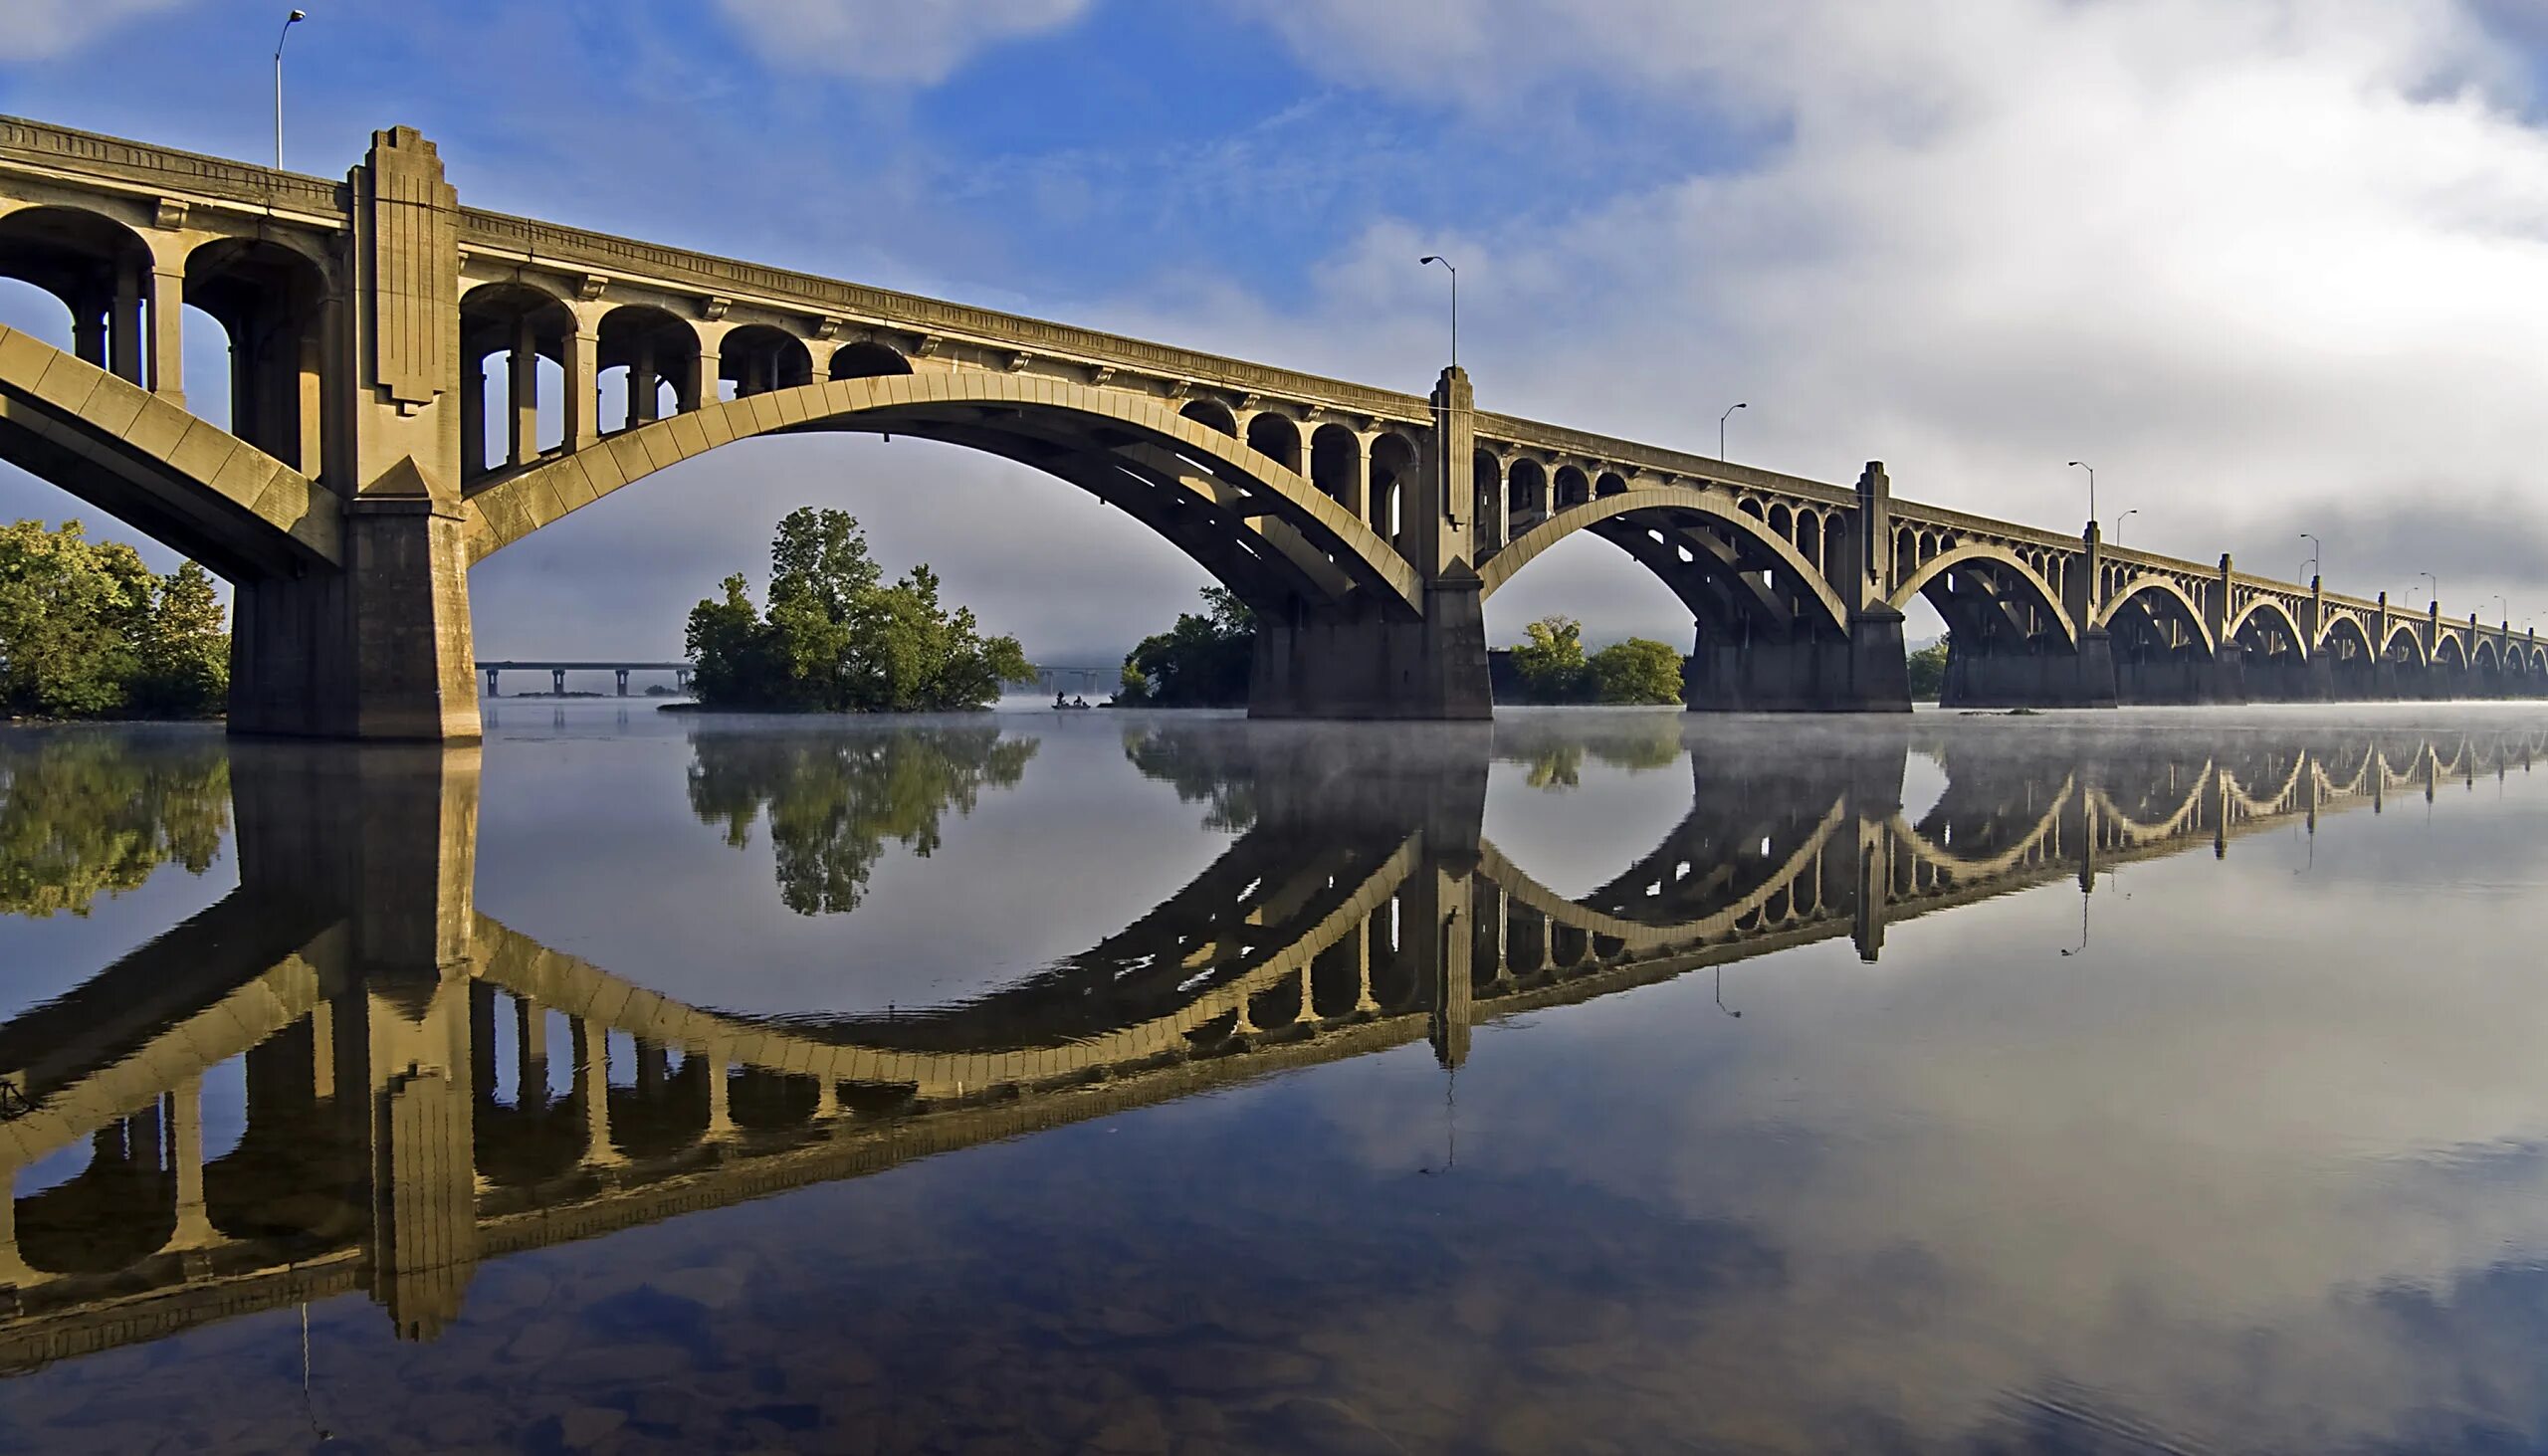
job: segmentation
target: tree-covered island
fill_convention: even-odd
[[[191,560],[167,576],[153,574],[129,544],[91,541],[77,520],[50,530],[39,521],[22,520],[0,528],[0,719],[215,718],[225,711],[230,648],[223,611],[209,573]]]
[[[756,609],[741,573],[724,580],[721,597],[701,600],[690,613],[686,637],[699,704],[710,709],[809,713],[967,712],[991,707],[1004,684],[1031,682],[1035,674],[1015,636],[984,636],[969,608],[943,605],[938,575],[925,563],[887,584],[856,520],[844,511],[803,508],[782,519],[773,540],[767,611]]]

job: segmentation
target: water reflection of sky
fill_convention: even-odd
[[[2540,1360],[2548,1249],[2548,996],[2536,982],[2548,865],[2548,783],[2520,769],[2341,811],[2099,873],[2084,906],[2075,879],[1892,925],[1872,965],[1842,937],[1481,1026],[1453,1084],[1420,1044],[487,1265],[442,1339],[402,1345],[359,1299],[313,1311],[322,1416],[364,1449],[558,1448],[580,1410],[630,1449],[1583,1449],[2495,1450],[2548,1444]],[[517,930],[650,987],[711,1004],[785,1010],[957,999],[1102,940],[1191,880],[1232,836],[1126,762],[1118,723],[1050,724],[1016,787],[984,794],[928,859],[887,852],[854,914],[799,918],[779,908],[766,836],[738,852],[689,811],[687,732],[645,723],[507,734],[487,750],[478,907]],[[281,1311],[0,1383],[0,1434],[39,1449],[144,1449],[178,1430],[199,1449],[266,1449],[301,1429],[298,1324]],[[1490,768],[1485,830],[1515,862],[1569,894],[1602,885],[1672,831],[1692,794],[1692,758],[1632,769],[1586,753],[1570,792],[1531,784],[1535,753]],[[2076,740],[2032,725],[1929,724],[1948,743],[1904,768],[1905,817],[1939,803],[1954,770],[2122,755],[2165,737],[2270,735],[2321,720],[2285,715],[2127,715]],[[79,950],[50,922],[0,921],[0,961],[18,975],[31,946],[106,959],[211,885],[170,872],[94,912]],[[1697,771],[1770,785],[1795,731],[1689,724]],[[1807,751],[1852,731],[1816,725]]]

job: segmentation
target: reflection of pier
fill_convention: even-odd
[[[479,765],[474,751],[350,749],[329,757],[234,749],[241,890],[64,998],[0,1027],[0,1069],[27,1104],[0,1124],[0,1170],[87,1146],[82,1172],[0,1204],[0,1369],[17,1369],[293,1302],[359,1290],[384,1305],[401,1334],[425,1339],[456,1314],[478,1262],[1187,1095],[1264,1074],[1422,1040],[1457,1065],[1475,1021],[1571,1002],[1844,934],[1871,959],[1889,923],[2119,863],[2231,841],[2262,829],[2527,766],[2548,739],[2433,739],[2367,732],[2172,756],[2147,750],[2033,762],[1953,734],[1934,744],[1948,788],[1915,822],[1899,802],[1909,728],[1737,781],[1694,761],[1690,812],[1652,852],[1580,902],[1555,895],[1480,834],[1487,737],[1448,734],[1430,759],[1338,765],[1332,743],[1176,733],[1134,743],[1134,757],[1245,817],[1245,833],[1185,888],[1116,936],[980,1000],[915,1016],[784,1020],[732,1015],[663,996],[477,914],[472,898]],[[206,1160],[197,1092],[208,1072],[244,1060],[248,1125],[236,1147]]]

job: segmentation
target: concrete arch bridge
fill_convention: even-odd
[[[2548,680],[2548,649],[2529,633],[2389,602],[2107,546],[2093,522],[2077,536],[1897,500],[1880,464],[1837,486],[1481,410],[1456,368],[1418,396],[461,206],[434,145],[405,127],[384,131],[340,182],[0,117],[0,274],[51,292],[69,314],[57,338],[0,329],[0,456],[217,570],[237,587],[231,723],[241,731],[362,738],[470,739],[478,732],[467,573],[476,562],[690,458],[761,435],[844,431],[928,437],[1013,459],[1098,497],[1185,552],[1261,614],[1251,708],[1260,717],[1474,719],[1490,715],[1482,603],[1552,544],[1582,531],[1609,540],[1691,609],[1690,706],[1779,711],[1906,711],[1900,612],[1915,596],[1936,604],[1954,630],[1948,701],[1978,705],[2534,695]],[[189,414],[181,351],[188,304],[216,320],[232,344],[226,420]]]

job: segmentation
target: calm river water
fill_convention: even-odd
[[[2504,1451],[2548,1443],[2548,715],[2479,706],[1725,722],[1665,712],[1513,713],[1491,728],[1339,728],[1092,712],[845,724],[727,721],[600,703],[499,704],[483,750],[249,745],[198,729],[0,729],[0,1451]]]

